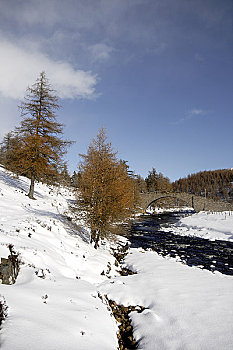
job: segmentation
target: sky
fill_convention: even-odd
[[[19,124],[21,119],[18,106],[24,98],[27,87],[34,84],[40,73],[44,70],[52,86],[57,92],[62,107],[57,113],[57,120],[64,124],[64,139],[76,141],[70,148],[67,155],[68,168],[72,172],[77,169],[80,153],[86,153],[89,144],[101,127],[106,128],[109,139],[121,159],[127,160],[130,168],[145,178],[152,167],[174,180],[202,170],[213,170],[233,167],[233,119],[232,22],[233,4],[232,0],[64,0],[0,0],[0,140],[9,131]]]

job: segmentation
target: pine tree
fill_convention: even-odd
[[[154,169],[156,168],[152,168],[152,171],[149,171],[149,173],[146,179],[145,179],[147,186],[148,191],[152,192],[157,191],[158,191],[158,176],[159,176],[156,170]]]
[[[70,142],[64,141],[58,136],[62,135],[63,125],[57,122],[55,112],[59,108],[58,99],[54,91],[51,87],[45,75],[45,72],[42,72],[34,85],[28,88],[25,99],[20,105],[22,120],[19,127],[15,129],[20,142],[20,147],[14,150],[14,156],[11,160],[11,164],[12,168],[17,170],[18,173],[25,175],[31,179],[29,194],[29,198],[34,199],[34,185],[37,180],[48,181],[57,177],[59,167],[62,163],[62,159],[67,147]]]
[[[61,167],[61,172],[60,170],[59,179],[60,177],[59,183],[65,186],[71,186],[71,178],[68,171],[67,163],[65,161],[64,163]]]
[[[143,177],[139,175],[136,175],[135,178],[136,185],[139,193],[142,193],[147,192],[147,186],[145,181]]]
[[[82,159],[80,166],[80,174],[79,185],[80,195],[78,201],[85,213],[87,223],[91,229],[91,241],[95,243],[95,249],[98,245],[99,239],[103,237],[108,236],[111,225],[118,220],[124,219],[130,213],[133,206],[134,190],[134,185],[132,180],[129,176],[127,170],[127,165],[123,162],[117,160],[116,155],[112,148],[111,143],[107,142],[107,138],[103,129],[101,129],[97,136],[89,146],[88,150],[86,155],[81,155]]]
[[[145,180],[147,186],[147,190],[150,192],[158,191],[167,192],[171,191],[172,190],[172,186],[168,177],[164,177],[164,176],[161,172],[159,173],[158,174],[154,167],[151,172],[150,170],[149,173],[146,179]]]

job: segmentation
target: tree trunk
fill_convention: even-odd
[[[91,238],[90,243],[91,243],[95,242],[96,236],[96,230],[95,229],[91,229]]]
[[[99,246],[98,241],[99,243],[99,233],[96,233],[95,239],[95,243],[94,247],[96,250]]]
[[[31,199],[35,199],[34,196],[34,192],[35,178],[33,174],[31,177],[30,189],[29,190],[28,197]]]
[[[99,245],[98,246],[99,239],[99,235],[94,228],[93,230],[92,228],[91,233],[91,241],[89,242],[94,243],[94,248],[97,249]]]

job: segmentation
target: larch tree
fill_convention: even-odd
[[[112,148],[111,143],[107,142],[107,138],[104,129],[100,129],[100,131],[90,144],[86,155],[81,155],[82,159],[80,163],[79,172],[80,176],[79,183],[79,189],[78,202],[85,214],[86,221],[91,230],[91,241],[97,249],[99,239],[108,236],[111,225],[117,221],[123,219],[130,214],[133,207],[134,195],[134,185],[132,179],[129,177],[126,164],[118,160],[115,153]]]
[[[30,178],[31,182],[28,197],[34,200],[34,189],[35,181],[47,181],[57,176],[59,167],[62,163],[62,159],[67,147],[70,142],[64,141],[60,138],[63,133],[63,124],[57,123],[55,112],[59,109],[58,98],[55,91],[51,87],[48,80],[45,75],[45,72],[42,72],[34,85],[28,88],[24,100],[19,107],[21,111],[22,120],[19,127],[16,128],[17,137],[20,139],[20,148],[14,149],[13,155],[10,161],[13,168],[17,173],[22,174]]]

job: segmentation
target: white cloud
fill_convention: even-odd
[[[207,114],[208,112],[208,111],[200,109],[194,109],[190,111],[186,114],[191,117],[194,116],[202,116]]]
[[[195,118],[196,117],[202,117],[206,116],[209,112],[209,111],[201,109],[193,109],[189,111],[185,114],[186,115],[173,123],[171,124],[179,124]]]
[[[113,48],[103,43],[98,43],[96,44],[89,47],[89,48],[93,61],[105,61],[109,59],[113,50]]]
[[[41,71],[45,71],[48,78],[60,98],[92,98],[96,96],[95,89],[97,82],[97,77],[90,72],[88,72],[81,70],[75,70],[69,63],[56,61],[53,60],[47,56],[40,52],[29,50],[4,40],[0,40],[0,77],[0,94],[5,97],[16,99],[22,99],[25,93],[26,88],[34,83]]]

